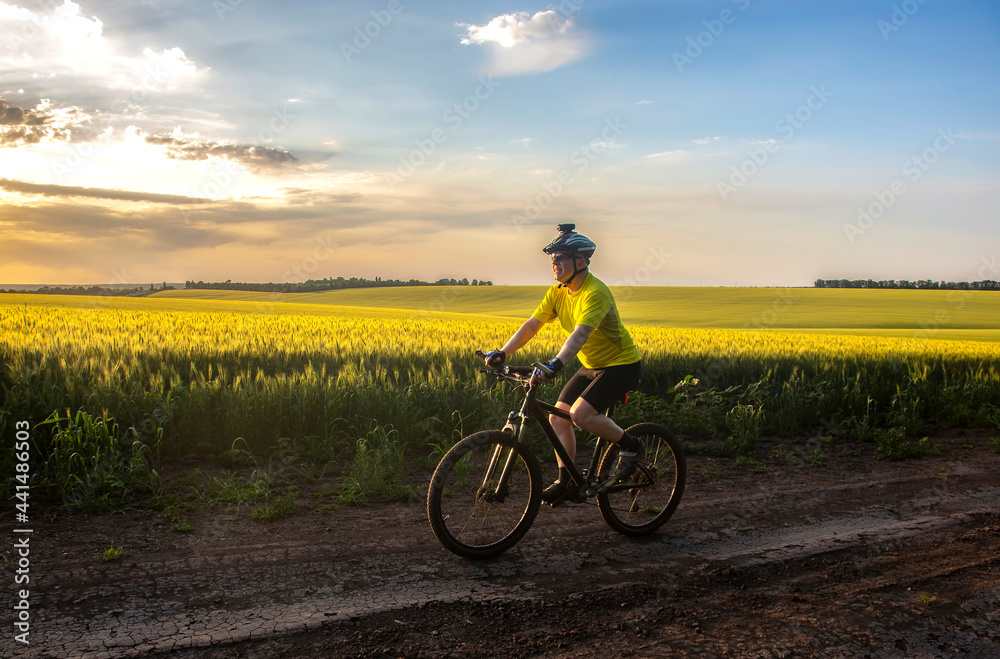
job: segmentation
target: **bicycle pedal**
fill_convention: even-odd
[[[554,508],[559,506],[566,502],[569,498],[569,493],[570,492],[566,491],[550,502],[547,502],[549,506]]]
[[[580,488],[573,486],[569,486],[559,497],[548,503],[552,507],[557,507],[567,502],[579,503],[585,500],[586,496],[582,495]]]
[[[593,497],[606,492],[608,488],[616,482],[614,479],[608,479],[592,485],[587,491],[585,496],[589,497]]]

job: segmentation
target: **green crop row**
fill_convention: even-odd
[[[492,387],[473,351],[499,346],[518,323],[402,312],[371,315],[326,315],[71,308],[49,305],[0,305],[0,434],[12,438],[15,421],[31,423],[36,477],[66,501],[122,500],[121,483],[135,482],[140,491],[155,489],[155,471],[162,462],[191,457],[216,459],[238,443],[254,455],[271,455],[289,441],[311,446],[314,453],[342,464],[346,494],[361,497],[378,482],[393,490],[383,475],[399,473],[406,454],[425,454],[473,431],[500,426],[517,393]],[[822,435],[875,441],[889,436],[898,443],[935,427],[1000,427],[1000,348],[993,343],[735,330],[675,329],[641,326],[633,332],[643,354],[645,371],[641,392],[617,413],[622,424],[646,420],[663,422],[686,441],[717,442],[721,450],[747,454],[761,434],[791,438]],[[554,355],[562,337],[547,328],[516,361],[525,362]],[[13,458],[7,449],[0,456],[5,470]],[[550,384],[542,397],[554,398],[558,390]]]

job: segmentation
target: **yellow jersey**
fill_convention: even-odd
[[[621,321],[613,296],[607,286],[593,274],[588,273],[581,288],[576,293],[570,293],[568,288],[554,285],[548,290],[544,298],[531,316],[545,324],[557,319],[566,337],[579,325],[595,328],[578,354],[582,366],[592,369],[598,369],[638,362],[642,358],[631,336]]]

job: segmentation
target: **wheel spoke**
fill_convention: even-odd
[[[470,558],[485,558],[501,553],[518,541],[527,530],[538,511],[540,486],[537,463],[532,455],[520,446],[515,446],[513,438],[500,432],[486,432],[473,435],[459,443],[443,458],[434,475],[428,495],[428,516],[435,534],[448,549]]]
[[[629,429],[630,433],[642,439],[646,446],[645,456],[636,473],[632,477],[632,488],[624,485],[611,486],[605,494],[599,495],[598,504],[605,519],[613,529],[627,535],[644,535],[652,532],[666,521],[677,507],[682,493],[686,472],[684,458],[679,446],[664,428],[655,424],[641,424]],[[617,459],[617,452],[613,449],[602,459],[601,472],[610,471]]]

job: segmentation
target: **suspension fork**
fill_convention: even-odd
[[[499,444],[495,447],[479,491],[480,498],[485,498],[491,502],[503,503],[509,491],[509,482],[516,457],[515,447],[506,448]],[[507,422],[503,430],[506,433],[513,434],[515,446],[519,444],[525,430],[526,416],[522,412],[510,412]],[[502,458],[504,451],[506,451],[503,467],[499,477],[496,481],[496,487],[490,491],[494,476]]]

